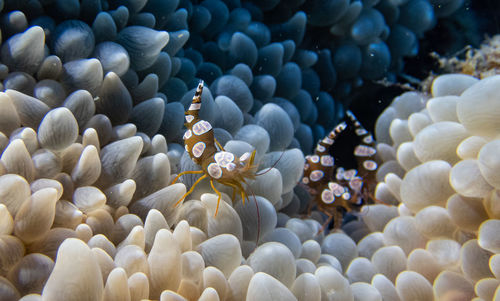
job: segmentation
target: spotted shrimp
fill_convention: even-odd
[[[372,136],[361,124],[351,112],[347,110],[346,115],[350,124],[361,143],[355,147],[354,153],[357,163],[357,169],[345,169],[339,166],[335,166],[334,158],[329,154],[336,139],[348,126],[347,122],[343,122],[336,126],[328,135],[318,142],[313,155],[306,156],[302,181],[313,198],[309,210],[315,205],[319,211],[325,213],[328,217],[321,230],[322,232],[333,219],[334,223],[334,229],[340,228],[344,211],[348,212],[359,209],[363,204],[377,202],[373,194],[377,182],[375,177],[377,168],[375,141]]]
[[[256,151],[248,152],[239,157],[230,152],[225,151],[219,142],[215,138],[212,126],[209,122],[199,118],[199,111],[201,107],[201,97],[203,89],[203,81],[201,81],[197,87],[193,100],[185,114],[185,125],[187,129],[183,137],[186,151],[194,162],[201,166],[202,170],[192,171],[184,171],[178,174],[173,181],[174,184],[182,175],[189,174],[202,174],[202,176],[196,180],[192,186],[179,200],[175,205],[176,206],[182,202],[194,189],[203,179],[208,178],[212,188],[218,196],[215,216],[217,215],[221,198],[221,194],[214,185],[214,181],[232,187],[234,192],[240,191],[243,204],[245,202],[246,194],[242,185],[246,183],[245,179],[255,179],[257,166],[254,163]]]

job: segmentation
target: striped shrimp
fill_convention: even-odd
[[[241,197],[244,204],[245,200],[245,192],[242,186],[246,179],[254,179],[257,166],[254,165],[255,154],[255,150],[250,153],[244,153],[240,158],[226,151],[215,138],[211,124],[207,121],[199,119],[199,111],[201,107],[201,97],[203,89],[203,81],[201,81],[198,86],[189,109],[185,113],[185,125],[187,129],[183,138],[185,142],[185,148],[191,158],[194,162],[202,167],[202,170],[194,171],[184,171],[178,174],[173,183],[177,181],[180,176],[187,174],[202,174],[202,176],[196,180],[192,187],[185,193],[175,205],[176,206],[184,200],[204,178],[209,178],[211,186],[218,196],[215,217],[217,214],[221,197],[221,193],[213,186],[215,181],[233,188],[233,192],[240,191]]]
[[[348,126],[345,121],[336,126],[325,138],[318,142],[313,155],[306,156],[306,162],[304,166],[304,174],[301,182],[305,184],[313,199],[309,209],[315,204],[320,211],[326,214],[328,218],[324,224],[321,231],[323,231],[333,218],[334,220],[334,229],[340,228],[342,220],[343,213],[359,209],[363,204],[377,202],[372,192],[373,192],[377,183],[375,176],[377,168],[375,142],[371,134],[365,129],[351,112],[347,111],[348,122],[352,124],[355,133],[361,142],[354,150],[354,156],[357,162],[357,169],[352,169],[346,170],[342,167],[334,165],[334,159],[330,154],[330,150],[335,142],[335,140]]]

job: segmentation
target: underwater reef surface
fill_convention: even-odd
[[[105,1],[101,0],[71,1],[25,1],[1,1],[2,10],[1,35],[8,45],[2,51],[4,88],[19,91],[42,100],[51,108],[62,105],[64,99],[76,90],[85,89],[100,100],[96,102],[96,113],[106,115],[114,126],[130,121],[138,126],[138,130],[150,136],[160,132],[169,142],[180,143],[183,132],[180,118],[181,104],[186,106],[190,97],[184,97],[203,78],[212,93],[212,98],[227,96],[242,112],[245,122],[257,123],[253,117],[266,103],[276,103],[285,110],[293,124],[292,146],[309,153],[314,142],[323,137],[343,116],[343,99],[354,89],[362,87],[364,82],[386,78],[392,79],[404,69],[404,58],[417,55],[419,47],[418,39],[435,26],[439,18],[449,19],[463,5],[463,0],[430,1],[426,0],[351,1],[347,0],[309,1],[222,1],[218,0],[194,1]],[[202,117],[211,123],[232,113],[225,105],[219,110],[209,109]],[[216,125],[226,141],[234,135],[239,123],[231,128],[229,119]],[[114,93],[100,86],[118,86],[123,84],[128,91],[122,100],[110,101]],[[109,72],[114,72],[121,83],[113,83],[106,77]],[[60,85],[49,81],[34,87],[41,80],[56,80]],[[291,138],[287,135],[282,139],[286,142]],[[156,101],[142,102],[157,97]],[[9,72],[22,72],[9,76]],[[164,102],[162,111],[160,99]]]
[[[404,58],[418,54],[419,39],[442,18],[448,18],[464,4],[462,0],[274,1],[48,0],[0,1],[2,42],[0,53],[0,214],[0,300],[458,300],[488,300],[500,295],[497,234],[498,214],[497,176],[499,119],[498,75],[481,80],[465,74],[445,75],[434,80],[431,93],[411,92],[400,95],[380,116],[376,125],[377,150],[381,161],[375,197],[385,204],[365,206],[357,219],[347,220],[337,231],[319,231],[326,217],[316,210],[304,216],[310,197],[298,182],[302,176],[304,157],[343,117],[342,97],[365,82],[394,76],[402,71]],[[248,182],[246,203],[227,186],[216,184],[224,199],[219,203],[208,181],[201,181],[179,206],[174,206],[200,176],[184,175],[179,183],[171,184],[177,173],[201,169],[190,159],[182,143],[184,112],[190,105],[200,79],[205,81],[199,116],[211,124],[216,139],[228,151],[239,157],[255,150],[255,164],[262,175]]]

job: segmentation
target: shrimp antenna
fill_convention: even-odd
[[[272,169],[277,166],[277,165],[283,156],[285,152],[284,150],[280,155],[277,161],[274,162],[272,166],[268,167],[269,168],[265,171],[260,173],[256,173],[255,176],[259,176],[263,175],[267,173]]]

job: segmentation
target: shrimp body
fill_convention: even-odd
[[[222,146],[215,140],[213,129],[209,122],[199,118],[199,111],[201,107],[201,97],[203,89],[203,81],[198,86],[190,106],[185,113],[185,125],[187,129],[183,137],[186,150],[194,162],[202,167],[202,171],[185,171],[177,176],[173,183],[183,174],[204,174],[193,185],[191,189],[182,197],[176,205],[182,201],[194,188],[202,179],[209,178],[212,187],[218,196],[216,215],[221,197],[220,193],[213,184],[214,180],[222,184],[230,186],[234,189],[240,191],[244,203],[245,198],[242,183],[245,183],[245,179],[254,179],[256,166],[253,165],[255,155],[255,151],[251,153],[245,153],[240,157],[224,150]]]
[[[356,146],[353,153],[356,159],[358,167],[357,170],[358,177],[362,179],[362,185],[359,189],[361,195],[367,203],[370,199],[373,201],[378,201],[373,197],[372,193],[377,185],[376,174],[379,165],[376,156],[377,152],[376,147],[376,142],[371,133],[366,130],[356,118],[351,111],[347,111],[346,114],[350,120],[354,127],[355,134],[357,135],[361,143]]]
[[[323,230],[334,217],[334,228],[340,228],[342,216],[343,212],[347,212],[358,209],[362,205],[370,200],[372,192],[376,184],[375,173],[377,166],[375,159],[375,142],[370,134],[361,125],[349,110],[346,115],[353,126],[356,134],[361,142],[354,150],[354,155],[358,164],[358,169],[352,169],[346,170],[339,166],[335,166],[333,157],[329,154],[335,140],[347,127],[347,123],[343,122],[338,125],[323,139],[319,141],[312,156],[306,156],[306,162],[304,168],[304,175],[301,182],[305,184],[313,198],[311,205],[315,204],[319,210],[325,213],[329,217],[323,226]]]

